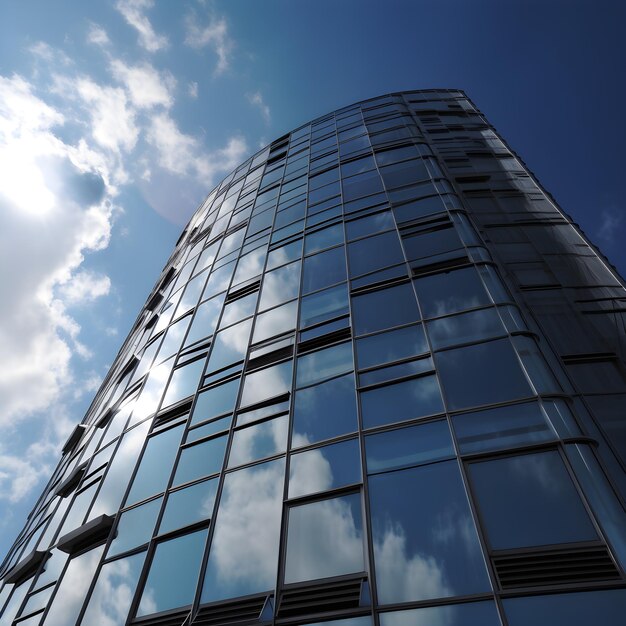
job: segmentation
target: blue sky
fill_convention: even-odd
[[[84,413],[188,218],[216,182],[263,144],[314,117],[350,103],[392,91],[436,87],[462,87],[557,200],[624,275],[626,271],[622,147],[626,142],[623,105],[625,93],[623,27],[626,11],[622,0],[492,0],[427,2],[394,0],[260,0],[198,1],[105,0],[96,3],[73,0],[0,0],[0,453],[0,560],[8,549],[58,459],[59,447]]]

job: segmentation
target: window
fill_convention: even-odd
[[[291,507],[289,511],[284,580],[286,584],[361,572],[365,570],[361,502],[360,494],[351,494],[344,496],[323,500],[299,506]]]
[[[252,320],[247,320],[217,333],[214,340],[207,368],[207,372],[212,372],[217,371],[237,362],[243,361],[247,348],[252,324]]]
[[[434,349],[444,348],[458,344],[470,343],[507,334],[495,308],[488,308],[447,317],[433,321],[427,322],[427,329]]]
[[[213,478],[173,492],[169,494],[159,529],[161,534],[196,523],[205,519],[211,518],[218,485],[218,478]]]
[[[387,210],[385,211],[366,216],[346,223],[346,230],[349,240],[351,240],[384,231],[394,229],[395,225],[391,211]]]
[[[232,325],[254,314],[258,295],[258,292],[255,292],[230,302],[224,307],[223,313],[220,322],[220,329]]]
[[[128,505],[145,499],[149,496],[164,491],[168,482],[184,429],[184,425],[177,426],[150,438],[147,444],[127,500]]]
[[[203,302],[197,309],[185,341],[185,347],[213,334],[217,324],[224,300],[225,294]]]
[[[427,352],[428,348],[422,325],[414,325],[409,327],[402,328],[362,338],[356,341],[356,351],[359,369],[369,368],[374,366],[407,358]]]
[[[352,439],[292,455],[290,461],[289,498],[293,498],[361,482],[361,471],[359,445],[358,439]]]
[[[226,383],[212,387],[198,394],[193,410],[190,422],[192,424],[203,422],[233,410],[239,388],[240,379],[238,378]]]
[[[348,245],[348,257],[351,276],[356,276],[389,266],[404,262],[404,257],[400,246],[398,237],[395,231],[389,232],[353,242]]]
[[[243,389],[240,407],[246,407],[283,394],[289,391],[291,387],[292,369],[292,361],[288,361],[248,374],[244,377]]]
[[[305,258],[304,262],[303,281],[302,292],[307,293],[312,292],[346,280],[345,253],[344,247],[339,247]]]
[[[360,392],[363,428],[371,428],[390,423],[398,422],[443,412],[443,406],[436,375],[428,375]]]
[[[260,314],[256,317],[253,339],[253,343],[258,343],[282,333],[287,332],[294,329],[296,324],[297,306],[297,301],[293,301]]]
[[[448,406],[451,410],[459,409],[527,397],[534,395],[522,370],[518,359],[508,339],[502,339],[481,344],[448,350],[435,354],[435,360]]]
[[[305,254],[309,254],[343,243],[344,239],[343,224],[339,223],[329,227],[319,230],[305,236],[304,250]]]
[[[199,531],[185,535],[157,544],[144,587],[137,612],[138,617],[167,610],[190,605],[193,601],[194,595],[207,534],[207,528]]]
[[[352,297],[353,324],[357,335],[368,333],[416,321],[420,318],[414,293],[409,283],[399,285]]]
[[[347,285],[345,283],[302,298],[300,313],[300,327],[303,328],[329,320],[349,312],[348,295]]]
[[[477,462],[468,464],[469,474],[480,509],[491,547],[496,550],[593,540],[597,539],[597,535],[563,463],[557,451],[548,451]]]
[[[387,431],[379,434],[369,435],[365,438],[365,445],[368,474],[372,474],[419,465],[450,458],[455,456],[449,429],[445,420],[438,421]]]
[[[295,392],[293,422],[292,447],[298,447],[315,443],[341,435],[357,431],[357,419],[354,374],[350,374]]]
[[[221,470],[228,436],[224,435],[189,446],[182,449],[174,477],[173,484],[178,485],[189,482],[202,477],[217,473]]]
[[[353,369],[352,346],[351,342],[346,342],[303,355],[298,358],[296,383],[299,387],[316,383],[328,378],[344,373]]]
[[[492,303],[474,266],[464,268],[430,276],[424,277],[414,281],[416,291],[422,311],[425,317],[435,317],[450,313],[454,313]]]
[[[267,591],[275,588],[278,560],[285,466],[285,459],[278,459],[226,474],[215,526],[215,531],[202,590],[201,603],[216,601]]]
[[[228,463],[229,468],[272,456],[284,452],[287,446],[288,424],[288,414],[276,418],[239,429],[234,432]]]
[[[116,529],[116,534],[115,538],[112,542],[107,553],[107,557],[111,557],[147,543],[151,537],[155,526],[157,517],[161,508],[162,498],[158,498],[147,503],[127,511],[122,514]]]
[[[441,196],[435,195],[429,197],[413,200],[404,204],[394,206],[394,213],[396,220],[399,225],[432,215],[445,212],[446,208]],[[429,187],[426,192],[434,192],[437,190]]]
[[[298,261],[267,273],[264,276],[259,306],[260,311],[267,309],[297,297],[300,279],[300,262]]]
[[[443,461],[438,463],[375,475],[369,478],[370,507],[379,603],[386,604],[440,598],[490,591],[490,585],[478,539],[456,461]]]
[[[189,396],[195,394],[206,362],[205,358],[201,358],[189,363],[174,370],[167,389],[162,405],[162,407],[167,407]]]

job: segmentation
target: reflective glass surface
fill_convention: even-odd
[[[198,395],[191,417],[190,424],[199,423],[225,413],[233,411],[240,383],[238,378],[231,381],[211,388],[199,394]]]
[[[145,551],[137,554],[113,561],[106,564],[101,568],[95,587],[92,593],[84,615],[80,623],[84,626],[124,624],[128,613],[133,596],[145,558]]]
[[[490,586],[485,565],[456,460],[372,476],[369,480],[370,505],[379,602],[385,604],[448,597],[490,591]],[[406,494],[417,494],[407,498]]]
[[[247,320],[220,332],[215,335],[214,341],[207,368],[207,372],[219,370],[229,365],[244,359],[247,350],[252,323],[252,320]]]
[[[358,364],[361,369],[414,356],[428,351],[428,347],[422,326],[416,325],[356,340],[356,350]]]
[[[196,392],[205,363],[205,359],[201,358],[174,370],[167,389],[162,405],[162,407],[166,407],[194,394]]]
[[[435,360],[449,409],[458,409],[526,397],[534,395],[524,374],[514,350],[507,338],[486,343],[448,350],[435,354]]]
[[[349,313],[348,295],[347,284],[342,284],[310,295],[302,298],[300,312],[300,327],[302,328],[323,322],[338,316]]]
[[[184,425],[179,425],[149,439],[127,500],[127,505],[144,499],[151,495],[164,491],[168,482],[184,429]]]
[[[188,482],[198,478],[219,472],[222,466],[227,439],[227,435],[211,439],[183,448],[177,466],[173,481],[173,485],[177,485]]]
[[[443,406],[436,376],[429,375],[388,385],[365,391],[360,393],[363,428],[369,428],[443,412]]]
[[[259,311],[267,309],[297,297],[300,281],[300,262],[298,261],[274,270],[265,274],[263,281],[259,305]]]
[[[107,558],[139,546],[147,542],[151,537],[156,523],[156,519],[161,508],[162,498],[157,499],[140,506],[127,511],[121,515],[116,531],[116,537],[112,542],[107,553]]]
[[[349,374],[306,389],[295,392],[293,422],[292,447],[304,446],[337,436],[355,431],[357,426],[356,396],[355,391],[354,374]]]
[[[140,600],[136,616],[142,616],[188,605],[193,601],[202,556],[208,530],[204,529],[199,531],[185,535],[157,544]]]
[[[426,626],[433,624],[440,626],[501,626],[501,622],[494,602],[478,602],[448,605],[382,613],[380,617],[380,626]],[[531,620],[528,624],[535,623]]]
[[[379,290],[352,298],[352,307],[353,323],[356,334],[359,335],[416,321],[420,318],[415,297],[411,285],[407,283],[393,287]]]
[[[326,379],[353,369],[352,344],[349,342],[333,346],[304,355],[298,358],[296,382],[296,386],[304,386],[316,383]]]
[[[340,282],[346,280],[345,255],[345,251],[343,247],[338,247],[306,258],[304,262],[302,290],[303,294],[318,290]]]
[[[292,369],[293,365],[292,361],[287,361],[246,375],[244,379],[242,397],[240,403],[241,407],[249,406],[265,400],[282,394],[288,391],[291,387]]]
[[[260,342],[295,328],[298,302],[294,301],[280,306],[258,315],[255,321],[255,325],[253,337],[253,343]]]
[[[481,452],[545,441],[553,440],[556,436],[537,403],[525,403],[470,413],[460,414],[452,416],[453,425],[461,453]]]
[[[353,242],[348,245],[348,258],[351,276],[358,276],[391,265],[399,264],[404,262],[404,258],[397,233],[393,230],[382,234]]]
[[[285,459],[279,459],[230,473],[226,476],[220,504],[201,597],[203,603],[241,596],[274,589],[277,569],[285,467]]]
[[[324,578],[363,571],[365,567],[364,559],[363,526],[361,516],[361,498],[358,493],[293,507],[289,511],[284,581],[290,583]]]
[[[211,517],[219,480],[216,478],[201,482],[169,494],[162,519],[159,528],[159,533],[165,533]]]
[[[369,474],[423,464],[453,457],[454,451],[451,437],[446,420],[440,420],[434,422],[393,430],[378,434],[370,435],[365,438],[365,445],[367,468]]]
[[[587,626],[591,624],[602,624],[602,626],[622,626],[626,610],[626,590],[622,589],[560,594],[555,594],[518,598],[510,598],[503,601],[505,613],[510,626],[525,626],[531,623],[535,626]]]
[[[434,349],[443,348],[459,344],[474,342],[505,334],[506,332],[495,308],[489,308],[448,317],[428,322],[427,327],[429,336]]]
[[[358,440],[352,439],[292,455],[290,462],[290,472],[288,496],[293,498],[361,482],[361,471],[359,447]]]
[[[288,424],[288,414],[283,416],[234,431],[228,464],[229,468],[274,455],[285,451],[287,446]]]
[[[597,538],[595,530],[560,457],[556,450],[502,458],[468,464],[468,470],[492,549],[504,549],[593,540]]]

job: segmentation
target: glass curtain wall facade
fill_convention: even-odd
[[[624,285],[616,273],[547,194],[462,91],[428,90],[393,94],[352,105],[296,129],[246,161],[214,189],[190,221],[85,418],[68,439],[60,463],[1,568],[0,626],[279,624],[342,626],[497,626],[620,625],[626,612],[626,477]]]

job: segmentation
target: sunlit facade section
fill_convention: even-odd
[[[555,203],[462,91],[430,90],[391,94],[346,107],[285,134],[241,165],[211,192],[191,219],[88,412],[67,441],[58,466],[0,569],[0,626],[145,625],[470,626],[620,626],[626,614],[626,461],[625,290],[622,279]]]

